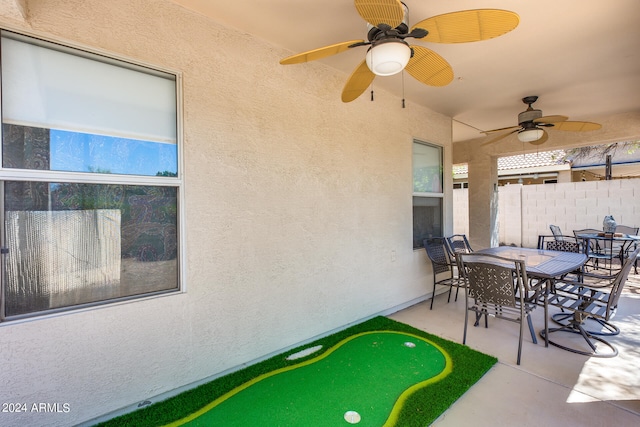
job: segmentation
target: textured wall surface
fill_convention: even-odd
[[[618,224],[640,228],[640,179],[627,179],[625,180],[595,181],[536,185],[511,185],[499,187],[499,228],[500,244],[528,247],[536,247],[538,235],[551,235],[549,224],[558,225],[565,235],[573,235],[573,230],[589,228],[602,229],[603,216],[612,215]],[[473,233],[468,224],[468,189],[457,189],[453,191],[454,219],[454,233]]]
[[[318,63],[284,67],[277,62],[290,53],[244,33],[238,33],[172,3],[159,0],[26,0],[27,20],[16,25],[15,10],[0,9],[0,24],[10,29],[19,29],[53,40],[72,43],[178,72],[183,80],[183,169],[185,210],[184,293],[26,321],[0,324],[0,402],[35,402],[68,403],[70,411],[58,413],[0,414],[0,425],[69,425],[82,422],[176,389],[365,318],[423,297],[430,291],[430,265],[421,251],[412,251],[412,139],[416,138],[445,146],[445,188],[451,188],[451,119],[411,104],[402,110],[398,96],[378,91],[375,103],[364,97],[346,105],[339,98],[347,76]],[[451,191],[445,199],[446,228],[452,230]]]
[[[3,19],[5,19],[9,21],[14,20],[21,22],[25,20],[26,14],[26,0],[0,0],[0,13]]]

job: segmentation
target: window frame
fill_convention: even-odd
[[[445,200],[444,186],[444,147],[440,145],[420,140],[414,138],[412,142],[412,210],[415,208],[415,198],[426,199],[430,199],[439,200],[440,206],[440,210],[439,214],[441,219],[440,229],[438,235],[432,237],[443,237],[444,233],[444,218],[445,208],[444,204]],[[437,149],[439,153],[439,166],[440,170],[439,175],[441,192],[423,192],[415,191],[415,154],[414,147],[417,145],[421,145]],[[416,237],[413,233],[413,250],[421,250],[424,246],[421,240],[416,243]],[[416,219],[412,211],[412,220],[414,231],[415,232]]]
[[[5,316],[5,259],[0,261],[0,325],[28,319],[46,318],[55,315],[73,313],[93,308],[165,296],[186,293],[186,275],[184,265],[186,259],[184,170],[183,147],[183,101],[182,74],[178,71],[132,59],[124,56],[81,45],[73,42],[54,39],[30,32],[0,26],[2,35],[6,32],[15,34],[19,37],[33,38],[37,42],[59,46],[62,52],[71,53],[94,60],[97,56],[107,63],[117,64],[125,68],[138,72],[142,70],[151,75],[161,73],[175,77],[175,112],[177,171],[176,176],[164,176],[138,175],[47,170],[37,169],[5,168],[0,161],[0,198],[2,221],[0,225],[0,242],[5,243],[6,235],[4,219],[4,181],[11,181],[72,183],[93,184],[107,184],[139,186],[171,187],[176,188],[176,241],[177,249],[176,260],[177,266],[176,289],[152,292],[103,300],[19,315]],[[0,159],[3,159],[3,144],[0,144]],[[2,123],[2,107],[0,103],[0,123]],[[0,137],[4,136],[0,126]]]

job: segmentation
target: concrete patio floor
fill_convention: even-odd
[[[466,345],[498,358],[498,363],[477,383],[439,418],[433,425],[441,427],[470,425],[477,426],[583,426],[640,426],[640,274],[635,274],[632,269],[613,321],[621,330],[620,334],[609,339],[619,350],[618,356],[611,358],[599,358],[580,355],[553,346],[545,347],[543,339],[538,336],[538,344],[533,344],[529,332],[525,327],[521,365],[516,364],[519,324],[489,317],[489,328],[473,327],[470,319]],[[464,293],[462,289],[457,302],[447,303],[446,293],[436,296],[433,310],[429,310],[429,300],[392,314],[390,318],[462,344],[464,321]],[[544,308],[540,307],[533,312],[533,322],[537,333],[544,327]],[[550,315],[558,311],[550,309]]]

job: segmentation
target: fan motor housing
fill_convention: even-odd
[[[518,122],[521,126],[524,123],[531,122],[536,119],[542,117],[542,111],[537,109],[528,109],[525,111],[521,112],[518,116]]]

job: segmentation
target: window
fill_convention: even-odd
[[[441,147],[414,140],[413,148],[413,249],[423,247],[423,240],[430,238],[443,236],[443,152]]]
[[[2,225],[1,234],[3,275],[1,283],[0,320],[4,321],[179,290],[179,198],[182,186],[178,165],[177,79],[176,75],[2,30],[1,44],[2,112],[2,136],[0,177]]]

